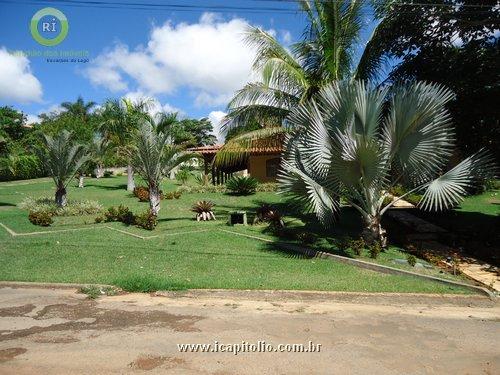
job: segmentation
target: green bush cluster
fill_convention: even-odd
[[[64,208],[56,205],[53,198],[43,197],[38,198],[28,197],[18,204],[19,208],[28,210],[32,212],[44,212],[52,216],[70,216],[93,215],[100,212],[102,210],[102,206],[97,201],[89,200],[77,201],[79,200],[69,200]]]
[[[177,191],[167,193],[165,194],[165,198],[170,200],[173,199],[179,199],[181,197],[182,193],[183,192],[179,190],[175,190]]]
[[[34,155],[23,155],[9,158],[6,157],[0,158],[0,181],[7,181],[39,178],[47,175],[38,157]]]
[[[29,220],[32,224],[45,227],[50,226],[53,222],[52,216],[50,213],[46,212],[43,211],[39,212],[30,211],[28,217]]]
[[[104,217],[100,216],[96,217],[95,220],[96,223],[107,222],[121,222],[127,225],[134,225],[141,228],[148,230],[152,230],[156,227],[158,222],[157,217],[149,210],[143,213],[136,215],[127,207],[123,205],[119,205],[118,207],[109,207],[107,211],[104,213]]]
[[[412,267],[414,267],[415,266],[417,262],[417,258],[413,255],[412,254],[408,254],[406,259],[407,259],[408,264]]]
[[[253,177],[249,176],[235,176],[230,179],[226,182],[226,186],[228,190],[234,194],[239,195],[249,195],[255,193],[258,185],[258,180]]]

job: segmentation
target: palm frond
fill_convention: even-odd
[[[472,187],[485,179],[494,178],[496,173],[496,168],[493,157],[486,150],[482,150],[467,158],[450,170],[428,184],[419,206],[426,210],[433,210],[440,211],[452,207],[460,202]]]

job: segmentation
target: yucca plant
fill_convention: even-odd
[[[340,194],[362,215],[365,225],[363,237],[368,244],[379,241],[385,246],[386,236],[381,224],[382,215],[398,200],[390,202],[384,206],[384,199],[393,185],[402,184],[409,190],[397,199],[404,199],[409,193],[424,192],[418,207],[427,210],[443,210],[456,205],[474,184],[495,174],[495,166],[490,156],[483,150],[467,158],[446,173],[445,169],[454,148],[454,139],[451,118],[445,106],[455,97],[451,91],[439,85],[421,82],[395,87],[390,92],[387,88],[375,89],[361,82],[342,82],[333,83],[320,91],[316,99],[299,106],[291,115],[289,119],[300,131],[287,139],[286,154],[279,179],[283,190],[310,207],[322,222],[329,223],[339,211]]]
[[[55,199],[55,203],[60,207],[66,206],[67,201],[67,192],[66,188],[69,183],[74,177],[77,172],[89,158],[89,156],[84,146],[74,142],[72,138],[72,134],[65,129],[56,136],[52,137],[42,133],[42,147],[37,150],[38,155],[46,170],[52,178],[56,186]]]
[[[192,207],[192,211],[196,213],[196,220],[198,221],[202,220],[204,221],[213,220],[211,219],[216,220],[216,218],[213,212],[213,209],[214,203],[210,201],[203,200],[195,203]]]
[[[240,195],[247,195],[254,194],[257,188],[258,180],[250,176],[235,176],[226,181],[226,188],[235,194]]]
[[[132,163],[134,168],[148,184],[150,209],[153,214],[157,215],[160,209],[161,193],[160,187],[163,177],[169,173],[174,168],[186,161],[200,157],[196,154],[184,152],[179,146],[173,144],[172,139],[167,129],[158,130],[158,125],[151,116],[145,116],[142,122],[134,143],[132,147],[133,155]]]

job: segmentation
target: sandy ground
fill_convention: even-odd
[[[425,297],[419,296],[270,292],[207,292],[167,293],[162,295],[128,294],[91,300],[71,289],[16,288],[4,287],[0,289],[0,374],[118,374],[141,373],[214,374],[500,374],[500,311],[498,305],[483,297]],[[232,352],[180,352],[177,344],[214,344],[215,340],[222,345],[247,343],[254,344],[261,340],[275,348],[280,344],[321,344],[320,352],[241,352],[236,355]]]

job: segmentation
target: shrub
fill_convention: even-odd
[[[95,223],[102,223],[104,221],[104,217],[100,216],[99,216],[95,218]]]
[[[165,198],[169,200],[174,199],[174,192],[170,192],[165,194]]]
[[[184,168],[178,171],[175,176],[176,180],[180,182],[183,185],[185,185],[189,179],[191,173],[188,169],[184,169]]]
[[[21,156],[16,156],[4,158],[0,158],[0,181],[6,181],[26,179],[32,179],[46,176],[47,175],[38,157],[34,155],[19,155]]]
[[[201,173],[195,175],[195,182],[200,186],[205,187],[211,184],[211,175],[209,174]]]
[[[250,176],[235,176],[230,179],[226,182],[226,186],[228,190],[235,194],[240,195],[247,195],[254,194],[258,185],[258,181],[254,178]]]
[[[394,186],[389,189],[389,193],[393,195],[394,196],[399,197],[405,194],[408,191],[401,185],[399,184]]]
[[[377,241],[373,242],[369,247],[370,258],[376,259],[379,255],[382,250],[382,248],[380,242]]]
[[[117,207],[109,207],[105,215],[105,221],[110,222],[116,221],[121,222],[127,225],[133,225],[135,222],[135,217],[128,207],[121,205]]]
[[[355,254],[355,255],[360,256],[362,255],[363,250],[366,246],[366,244],[363,238],[359,238],[359,239],[350,241],[349,246]]]
[[[406,259],[407,259],[408,264],[412,267],[414,267],[415,266],[417,262],[417,258],[413,255],[412,254],[408,254]]]
[[[101,212],[102,206],[97,201],[89,200],[80,201],[74,200],[69,200],[66,206],[62,207],[57,206],[52,198],[43,197],[37,198],[27,197],[17,206],[20,208],[29,210],[35,212],[47,212],[51,214],[51,216],[70,216],[93,215]]]
[[[297,239],[302,243],[306,245],[309,244],[314,244],[317,240],[317,238],[315,234],[310,232],[301,232],[297,234]]]
[[[158,223],[157,216],[153,214],[150,210],[136,216],[135,219],[135,225],[139,227],[148,230],[152,231],[151,230],[155,229]]]
[[[256,211],[256,215],[254,219],[254,224],[262,223],[267,221],[267,216],[276,209],[273,206],[266,203],[264,203],[259,206]]]
[[[346,237],[342,237],[337,243],[337,246],[340,251],[344,252],[350,247],[352,240],[349,236],[344,236]]]
[[[420,201],[422,199],[422,195],[417,194],[413,193],[410,193],[412,194],[408,194],[405,198],[404,196],[404,200],[416,206]]]
[[[283,216],[278,210],[274,210],[269,212],[266,216],[266,221],[270,223],[268,229],[272,232],[278,234],[278,235],[283,234],[283,229],[285,228],[285,224],[283,218]]]
[[[204,221],[213,220],[211,219],[215,220],[215,216],[213,212],[213,209],[214,203],[210,201],[204,200],[196,202],[193,206],[191,210],[197,214],[196,217],[197,221],[203,220]]]
[[[52,216],[49,212],[43,211],[30,211],[28,217],[29,221],[33,224],[36,225],[46,227],[50,226],[53,222]]]
[[[149,201],[149,190],[147,187],[143,186],[138,186],[134,188],[133,193],[141,202],[145,202]]]
[[[179,199],[181,197],[182,193],[183,192],[178,191],[174,191],[173,193],[173,197],[176,199]]]
[[[256,191],[259,192],[273,192],[278,191],[279,184],[277,183],[259,183],[256,188]]]

